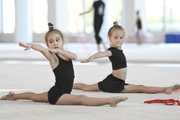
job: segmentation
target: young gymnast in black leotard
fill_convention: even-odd
[[[96,59],[104,57],[109,57],[110,62],[111,60],[112,68],[112,73],[105,78],[104,80],[94,84],[90,85],[85,84],[81,83],[74,83],[73,88],[74,89],[76,89],[88,91],[100,91],[114,93],[163,93],[170,94],[175,90],[180,89],[180,85],[177,84],[169,87],[152,87],[141,85],[137,85],[129,84],[125,83],[127,71],[126,57],[125,56],[122,49],[122,45],[124,40],[125,33],[123,28],[116,23],[118,22],[114,22],[114,25],[109,29],[108,34],[109,39],[111,44],[109,49],[103,52],[99,52],[91,56],[86,60],[82,61],[82,63],[92,62],[95,58]]]
[[[93,106],[97,106],[109,104],[111,107],[115,107],[120,102],[127,100],[127,97],[120,97],[100,98],[91,98],[84,95],[72,95],[71,93],[74,80],[74,72],[72,60],[76,60],[77,56],[73,53],[65,50],[63,49],[64,41],[63,35],[59,30],[55,29],[54,30],[53,24],[49,23],[49,31],[46,33],[45,38],[48,49],[40,45],[31,43],[27,44],[19,43],[19,45],[23,47],[27,50],[32,49],[40,52],[47,58],[54,73],[56,82],[54,86],[47,92],[42,93],[38,94],[32,92],[28,92],[16,94],[12,92],[9,92],[9,94],[2,97],[1,96],[1,100],[14,100],[23,99],[32,100],[38,102],[48,102],[53,105],[71,105],[73,104],[78,105],[78,104],[82,105]]]

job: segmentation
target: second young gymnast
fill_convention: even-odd
[[[110,48],[107,50],[103,52],[98,52],[82,62],[83,63],[91,62],[95,59],[101,58],[104,57],[109,57],[109,59],[112,65],[112,73],[109,75],[103,80],[97,83],[90,85],[85,84],[81,83],[76,83],[73,85],[73,89],[76,89],[88,91],[100,91],[114,93],[163,93],[170,94],[175,90],[176,90],[180,89],[180,85],[178,84],[172,86],[166,87],[153,87],[141,85],[138,85],[128,84],[125,82],[127,73],[127,65],[126,58],[123,52],[122,48],[123,40],[124,42],[125,33],[124,29],[119,25],[118,26],[117,22],[114,22],[114,25],[109,29],[108,33],[108,37],[110,41]]]

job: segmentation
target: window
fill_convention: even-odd
[[[164,0],[146,0],[146,12],[147,26],[147,30],[153,32],[159,32],[163,31],[163,15],[164,17],[163,8],[164,6],[163,5],[164,1],[163,3]]]
[[[15,29],[15,5],[14,0],[5,0],[1,1],[3,2],[2,6],[3,4],[3,16],[2,14],[3,18],[3,33],[7,34],[14,33]]]
[[[175,32],[180,31],[180,14],[179,16],[180,12],[180,8],[179,6],[180,4],[180,0],[165,0],[165,20],[166,24],[165,29],[167,32]]]
[[[94,13],[93,9],[92,11],[84,16],[85,28],[85,32],[87,33],[91,33],[93,30],[93,21],[94,17],[93,19],[94,14],[93,11]],[[84,11],[86,11],[90,9],[93,5],[94,0],[85,0],[85,4]]]
[[[85,30],[87,32],[91,32],[92,30],[92,23],[93,21],[92,16],[92,12],[85,15],[79,16],[79,14],[90,9],[91,5],[92,7],[93,0],[68,0],[68,19],[69,17],[68,21],[69,25],[68,23],[68,30],[72,33],[81,32]]]
[[[82,10],[82,6],[83,0],[68,0],[68,28],[69,32],[74,33],[75,33],[82,30],[83,26],[82,21],[83,23],[83,20],[79,14]]]
[[[32,11],[33,17],[33,30],[34,32],[39,34],[42,33],[46,32],[48,28],[47,26],[48,20],[48,7],[47,0],[33,0],[32,9],[33,13]]]
[[[180,10],[180,6],[179,8],[180,1],[178,0],[146,0],[146,12],[147,18],[146,16],[147,22],[147,28],[149,32],[175,32],[180,31],[180,15],[179,17]],[[155,3],[157,4],[154,4]]]
[[[47,0],[33,0],[32,8],[33,14],[32,12],[33,16],[33,29],[35,33],[42,33],[46,31],[47,31],[47,12],[48,14],[47,9],[48,5],[47,4]],[[3,33],[7,34],[7,33],[11,34],[9,33],[14,33],[15,29],[15,1],[13,0],[3,0]],[[39,7],[40,5],[41,7],[41,8]]]
[[[117,21],[119,23],[117,24],[122,24],[122,0],[111,0],[107,3],[109,3],[109,13],[110,13],[108,18],[109,18],[111,23],[113,24],[114,21]]]

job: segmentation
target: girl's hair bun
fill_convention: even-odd
[[[50,31],[54,30],[54,27],[52,23],[48,23],[49,28],[49,32]]]
[[[113,21],[114,26],[117,26],[118,24],[116,20],[114,23]]]

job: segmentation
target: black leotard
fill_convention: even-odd
[[[57,100],[64,94],[66,93],[70,94],[71,93],[74,80],[74,72],[73,65],[71,59],[70,61],[66,61],[61,58],[57,55],[56,56],[58,57],[59,63],[57,67],[53,70],[55,77],[55,81],[56,79],[55,85],[49,90],[48,95],[48,100],[50,104],[56,104]]]
[[[106,92],[115,93],[120,93],[123,89],[124,91],[124,86],[129,84],[125,83],[125,80],[124,80],[117,78],[111,74],[109,75],[103,80],[99,82],[98,81],[98,86],[99,90]],[[107,49],[111,51],[112,54],[113,55],[109,57],[110,60],[112,64],[112,69],[115,70],[122,68],[123,68],[127,67],[125,55],[124,55],[123,51],[116,48],[110,47],[112,48]]]
[[[112,48],[107,49],[111,51],[112,55],[112,56],[109,57],[110,60],[112,64],[112,69],[115,70],[122,68],[123,68],[127,67],[126,58],[123,52],[123,50],[120,50],[116,48],[110,47]]]

